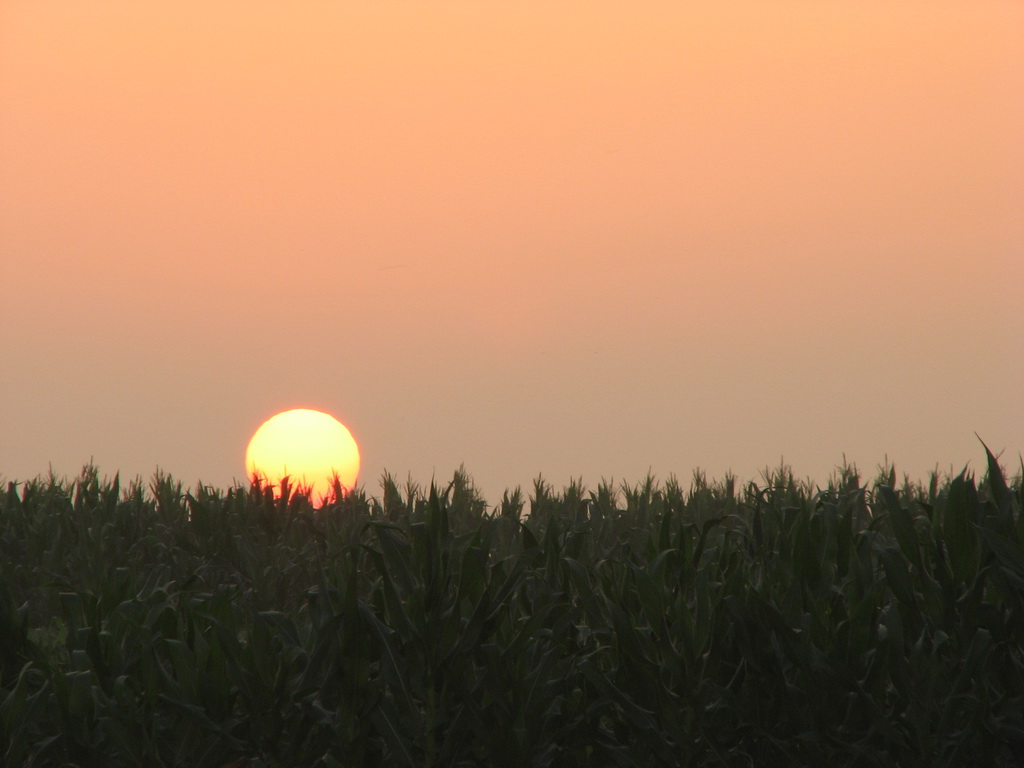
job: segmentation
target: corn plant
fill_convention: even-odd
[[[821,488],[780,467],[745,485],[695,472],[687,489],[675,479],[586,488],[578,479],[559,492],[539,479],[527,498],[516,488],[491,509],[461,469],[446,486],[401,485],[385,474],[379,500],[358,489],[320,504],[300,488],[186,488],[163,474],[148,484],[103,480],[92,466],[72,481],[50,476],[6,485],[0,503],[0,764],[36,766],[625,766],[1016,766],[1024,762],[1024,493],[985,447],[985,472],[898,484],[894,467],[883,467],[872,484],[847,466]]]

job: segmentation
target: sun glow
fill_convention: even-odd
[[[336,476],[344,491],[350,491],[355,485],[360,469],[360,456],[357,444],[349,430],[335,418],[323,412],[307,409],[294,409],[279,413],[262,424],[253,435],[246,450],[245,465],[248,478],[275,487],[275,493],[279,493],[282,480],[288,476],[291,487],[309,488],[311,500],[333,496],[333,481]]]

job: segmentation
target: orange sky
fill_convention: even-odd
[[[332,412],[352,429],[364,452],[363,484],[372,489],[384,468],[401,477],[446,479],[463,462],[490,497],[542,474],[559,487],[573,477],[638,481],[649,471],[687,479],[694,467],[750,478],[781,459],[822,482],[845,455],[869,475],[886,456],[915,478],[935,467],[982,466],[975,430],[1015,468],[1024,449],[1024,141],[1024,6],[1016,2],[754,2],[716,3],[508,2],[36,2],[9,0],[0,9],[0,360],[0,475],[10,479],[75,471],[92,457],[103,472],[148,477],[158,465],[186,482],[224,485],[241,476],[244,447],[253,430],[276,410],[306,406]]]

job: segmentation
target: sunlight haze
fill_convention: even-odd
[[[149,478],[158,467],[188,485],[244,481],[240,457],[250,436],[268,415],[293,407],[329,411],[359,435],[362,487],[375,494],[381,473],[446,482],[463,463],[490,500],[541,475],[555,485],[690,476],[694,468],[750,479],[784,459],[798,476],[824,481],[845,458],[871,477],[885,459],[912,477],[985,465],[978,433],[1014,473],[1024,450],[1024,98],[1024,5],[1014,2],[518,3],[11,2],[0,7],[0,381],[0,478],[19,481],[48,472],[73,475],[90,460],[105,474]]]

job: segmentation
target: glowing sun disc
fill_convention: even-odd
[[[247,447],[245,461],[247,477],[279,488],[283,478],[288,476],[291,487],[310,487],[312,500],[332,495],[332,480],[336,475],[343,489],[350,491],[355,485],[360,469],[360,456],[357,444],[349,430],[338,420],[326,413],[309,409],[294,409],[279,413],[262,424],[253,435]]]

